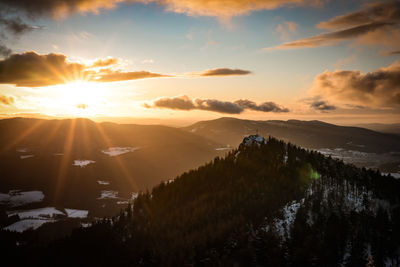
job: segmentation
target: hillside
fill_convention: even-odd
[[[210,139],[216,142],[233,147],[238,146],[242,140],[244,136],[258,132],[261,136],[273,136],[278,137],[283,140],[300,146],[312,149],[331,148],[329,149],[342,148],[348,150],[355,150],[365,152],[383,153],[387,152],[400,151],[400,137],[397,135],[378,132],[358,127],[340,126],[318,121],[302,121],[296,120],[280,121],[276,120],[262,121],[244,120],[233,118],[221,118],[215,120],[199,122],[182,129]]]
[[[112,219],[100,221],[91,227],[74,231],[71,236],[46,245],[39,246],[28,243],[21,247],[12,246],[6,247],[7,255],[23,262],[55,262],[60,258],[65,259],[59,264],[68,266],[79,261],[80,265],[149,266],[362,266],[373,261],[376,266],[397,266],[400,262],[400,231],[397,227],[400,223],[400,181],[372,170],[362,169],[302,148],[271,138],[265,140],[258,136],[249,136],[241,145],[223,158],[215,158],[212,162],[179,176],[172,182],[160,184],[151,191],[139,195],[131,206]],[[2,235],[6,241],[24,237]]]
[[[151,126],[118,124],[112,123],[98,123],[85,119],[63,120],[48,120],[15,118],[11,119],[0,120],[0,143],[4,145],[0,150],[0,168],[2,172],[0,183],[0,193],[6,194],[11,190],[18,190],[27,191],[40,190],[45,196],[42,202],[33,207],[44,206],[48,205],[89,210],[96,216],[112,215],[122,207],[117,202],[126,204],[133,193],[150,189],[161,181],[166,180],[188,170],[199,166],[223,153],[215,149],[221,146],[210,140],[176,128],[155,125]]]

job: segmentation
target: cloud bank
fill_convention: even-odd
[[[76,81],[85,81],[108,82],[132,80],[156,77],[161,77],[166,76],[161,74],[148,72],[149,71],[124,72],[114,68],[119,60],[112,58],[100,59],[89,65],[78,62],[70,62],[65,55],[59,54],[51,54],[41,55],[31,51],[20,54],[14,54],[0,61],[0,83],[7,84],[13,84],[17,86],[22,86],[37,87],[61,84]],[[96,70],[95,68],[101,68]]]
[[[273,112],[278,113],[285,112],[289,112],[289,109],[278,105],[272,102],[266,102],[259,105],[252,101],[248,100],[239,100],[234,102],[215,100],[217,99],[197,99],[191,100],[188,96],[184,96],[170,97],[164,97],[157,99],[150,104],[146,103],[145,102],[144,107],[149,108],[163,108],[168,109],[188,111],[193,110],[203,110],[221,113],[230,114],[239,114],[247,110],[259,111],[264,112]]]
[[[245,15],[255,11],[275,9],[286,6],[318,6],[323,4],[324,0],[226,0],[222,1],[206,0],[114,0],[59,0],[55,1],[51,0],[17,0],[0,0],[0,8],[13,11],[21,11],[32,16],[50,16],[57,19],[66,17],[75,13],[98,13],[102,10],[116,8],[118,4],[127,3],[141,3],[146,4],[155,3],[159,5],[164,6],[167,11],[186,14],[190,16],[210,16],[224,18],[229,18],[235,16]]]
[[[347,104],[372,108],[400,108],[400,64],[395,62],[386,68],[381,68],[368,73],[362,73],[357,70],[350,71],[338,70],[332,72],[328,70],[316,76],[314,80],[311,92],[313,95],[320,96],[326,99],[332,100],[338,103]]]
[[[319,23],[316,28],[330,30],[330,32],[323,33],[315,36],[301,39],[292,42],[288,42],[278,46],[270,48],[266,48],[266,50],[275,49],[287,49],[304,48],[326,46],[333,45],[343,41],[354,40],[357,44],[366,45],[377,45],[387,47],[393,49],[400,48],[400,2],[395,0],[364,4],[360,10],[335,17],[330,20]]]

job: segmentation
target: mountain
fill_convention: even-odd
[[[389,124],[373,123],[368,123],[366,124],[360,124],[357,126],[364,128],[370,129],[376,131],[387,133],[400,134],[400,123]]]
[[[10,259],[16,264],[55,264],[62,266],[78,265],[91,266],[241,266],[367,266],[398,266],[400,262],[400,195],[400,181],[390,176],[382,176],[379,171],[362,169],[333,158],[272,138],[264,139],[257,135],[248,137],[235,149],[222,158],[218,157],[211,162],[181,175],[171,182],[161,183],[150,192],[139,194],[132,204],[111,219],[98,220],[91,227],[78,229],[69,236],[57,240],[39,244],[29,233],[17,235],[4,231],[0,232],[5,260]]]
[[[78,209],[90,210],[92,216],[112,215],[120,209],[122,204],[127,203],[133,193],[150,189],[161,181],[169,179],[185,171],[199,166],[225,152],[216,150],[221,145],[208,139],[177,128],[155,125],[142,125],[106,123],[98,123],[85,119],[50,120],[19,118],[0,120],[0,168],[1,172],[0,185],[0,193],[7,194],[11,190],[20,190],[24,192],[41,191],[45,196],[42,202],[31,207],[55,206]]]
[[[258,133],[263,136],[273,136],[278,137],[283,140],[306,148],[315,149],[327,148],[332,149],[340,148],[348,150],[354,150],[366,152],[382,153],[396,151],[400,151],[400,136],[378,132],[358,127],[340,126],[318,121],[304,121],[294,120],[282,121],[276,120],[262,121],[244,120],[226,117],[214,120],[198,122],[182,129],[200,136],[206,137],[216,142],[233,147],[238,146],[244,137],[248,135]]]

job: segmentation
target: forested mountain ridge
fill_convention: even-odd
[[[258,136],[251,136],[223,158],[216,157],[212,162],[178,176],[174,181],[160,184],[151,191],[140,194],[128,208],[112,219],[105,219],[88,228],[74,231],[70,237],[52,242],[47,245],[32,245],[28,242],[21,246],[12,245],[2,249],[10,257],[17,260],[50,265],[60,259],[59,265],[72,265],[176,266],[363,266],[369,261],[374,261],[375,266],[394,266],[399,265],[400,229],[396,226],[400,225],[400,181],[388,176],[382,176],[378,171],[362,169],[270,137],[267,141]]]

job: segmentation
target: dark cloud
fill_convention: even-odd
[[[0,45],[0,56],[7,56],[5,57],[9,56],[12,52],[12,50],[5,46],[1,44]]]
[[[316,100],[310,104],[310,107],[316,110],[323,111],[331,111],[336,109],[336,106],[332,105],[329,105],[326,101],[320,100]]]
[[[7,105],[12,105],[15,101],[16,100],[12,97],[11,96],[9,97],[2,95],[0,95],[0,104]]]
[[[203,110],[229,114],[239,114],[246,110],[251,110],[265,112],[288,112],[289,110],[278,105],[272,102],[266,102],[262,104],[258,105],[252,101],[248,100],[240,100],[233,102],[216,100],[214,99],[196,99],[192,100],[186,96],[180,96],[176,97],[166,97],[160,98],[156,100],[151,104],[143,104],[147,108],[164,108],[176,110],[183,110],[187,111],[192,110]]]
[[[1,16],[1,13],[0,16],[0,25],[1,25],[8,31],[15,35],[20,35],[38,28],[27,24],[23,22],[20,18],[6,18]]]
[[[282,107],[273,102],[265,102],[259,105],[258,106],[255,102],[248,100],[238,100],[234,103],[246,109],[258,111],[267,112],[277,112],[275,113],[284,112],[289,112],[289,109]]]
[[[243,70],[239,69],[221,68],[215,68],[217,69],[212,69],[204,71],[205,72],[200,73],[200,76],[227,76],[242,75],[246,75],[251,73],[251,71]]]
[[[0,83],[7,84],[13,84],[17,86],[23,86],[36,87],[62,84],[78,80],[105,82],[109,82],[131,80],[155,77],[163,77],[164,75],[144,71],[134,72],[124,72],[112,69],[102,69],[98,71],[93,70],[93,65],[86,65],[82,63],[68,61],[67,56],[60,54],[54,54],[40,55],[31,51],[20,54],[14,54],[0,61]],[[95,65],[109,65],[114,62],[114,58],[95,61]]]
[[[400,45],[400,2],[395,0],[364,4],[360,10],[335,17],[330,20],[322,22],[317,25],[318,28],[331,30],[331,32],[324,33],[311,37],[301,39],[270,48],[266,48],[266,50],[275,49],[288,49],[314,47],[333,45],[339,42],[349,40],[355,39],[357,44],[368,45],[375,45],[398,49]]]
[[[357,70],[349,71],[337,70],[333,72],[327,71],[316,76],[311,92],[314,94],[341,104],[349,104],[369,107],[372,108],[393,108],[400,107],[400,64],[396,62],[388,67],[379,69],[365,74]]]
[[[165,77],[169,77],[171,76],[143,71],[131,72],[111,71],[107,71],[107,73],[103,73],[98,76],[98,77],[93,79],[94,81],[101,82],[110,82],[121,81],[134,80],[148,78]]]

